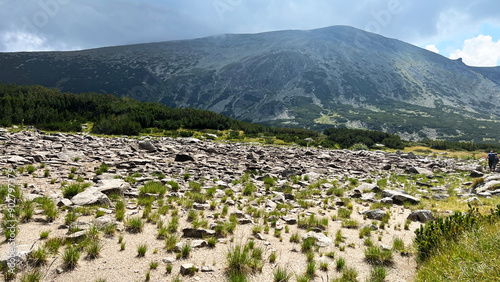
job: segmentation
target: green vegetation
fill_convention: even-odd
[[[415,243],[419,265],[416,281],[456,281],[461,280],[466,281],[470,280],[479,281],[497,281],[500,277],[500,265],[498,261],[498,242],[499,238],[498,229],[500,225],[500,205],[488,215],[481,215],[476,208],[472,208],[469,204],[469,211],[465,214],[458,212],[444,219],[440,218],[427,223],[416,231]]]

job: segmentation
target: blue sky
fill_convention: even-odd
[[[0,52],[64,50],[75,50],[109,46],[196,38],[227,33],[253,33],[277,30],[300,29],[312,29],[335,25],[347,25],[407,42],[454,59],[461,57],[466,64],[477,66],[500,66],[500,1],[488,0],[353,0],[349,1],[341,0],[134,0],[0,0]]]

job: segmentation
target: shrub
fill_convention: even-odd
[[[482,218],[482,217],[477,208],[472,208],[469,203],[469,211],[464,215],[460,212],[455,212],[454,214],[443,219],[439,217],[436,220],[428,222],[415,231],[416,236],[414,242],[417,252],[417,258],[422,261],[432,255],[441,245],[444,241],[456,241],[463,231],[472,230]],[[495,212],[496,214],[500,213],[500,204]]]

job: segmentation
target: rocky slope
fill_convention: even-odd
[[[152,281],[168,280],[184,273],[183,281],[223,281],[228,270],[226,256],[232,247],[253,243],[255,248],[263,252],[258,258],[260,265],[249,277],[251,281],[270,281],[274,271],[280,266],[297,275],[304,274],[307,263],[303,242],[308,237],[315,238],[314,259],[316,266],[313,282],[341,276],[343,271],[335,269],[340,257],[346,260],[346,269],[355,269],[361,282],[369,278],[372,265],[367,260],[365,253],[368,243],[390,250],[396,238],[402,239],[407,248],[392,252],[386,277],[387,281],[409,281],[416,271],[414,255],[408,254],[416,228],[434,215],[429,211],[411,211],[425,206],[422,201],[431,198],[442,200],[456,193],[466,201],[480,202],[479,197],[488,197],[500,193],[496,185],[498,177],[490,176],[480,189],[470,190],[461,179],[471,171],[474,177],[482,176],[477,161],[461,162],[448,158],[423,157],[411,154],[370,151],[330,150],[311,148],[265,146],[254,144],[220,143],[189,138],[144,138],[140,139],[118,138],[103,138],[86,135],[59,134],[47,135],[37,131],[10,133],[0,130],[0,166],[2,170],[0,184],[5,186],[13,180],[20,186],[24,201],[16,201],[26,210],[26,201],[34,200],[34,213],[27,223],[25,212],[21,212],[20,230],[15,239],[19,246],[18,267],[26,273],[37,264],[29,259],[39,247],[49,249],[49,241],[59,238],[78,244],[83,251],[75,269],[68,268],[62,254],[68,247],[60,246],[59,254],[48,252],[46,262],[38,267],[49,281],[95,281],[100,278],[109,281],[133,281],[145,279],[148,271]],[[73,196],[62,197],[65,187],[79,182],[90,183],[85,190]],[[87,255],[85,236],[103,245],[95,259]],[[50,220],[47,211],[37,198],[46,197],[58,207],[58,215]],[[161,183],[167,192],[145,194],[144,187],[150,181]],[[144,225],[139,232],[133,230],[128,220],[141,218]],[[184,258],[171,250],[180,250],[189,243],[192,251]],[[125,203],[124,220],[118,219],[119,201]],[[147,244],[146,256],[140,256],[137,251],[140,244]],[[8,244],[1,244],[0,249],[4,261],[8,252]],[[96,170],[107,164],[108,170],[99,176]],[[41,231],[50,231],[48,239],[40,239]],[[169,229],[175,217],[179,226]],[[174,238],[175,249],[165,238]],[[213,236],[215,247],[206,246]],[[161,264],[157,269],[151,267],[152,261]],[[92,225],[99,226],[100,231],[93,233]],[[168,225],[169,235],[162,233]],[[124,242],[116,244],[120,237]],[[363,229],[368,233],[360,236]]]
[[[488,132],[497,131],[495,103],[500,97],[500,68],[475,68],[403,42],[344,26],[336,26],[306,31],[282,31],[254,34],[230,34],[199,39],[124,46],[69,52],[0,53],[0,81],[5,83],[38,84],[78,93],[91,91],[129,96],[142,101],[157,101],[173,107],[191,107],[210,110],[248,121],[307,127],[320,127],[330,125],[368,128],[402,134],[408,138],[441,137],[453,140],[473,140],[481,143],[484,137],[497,139]]]

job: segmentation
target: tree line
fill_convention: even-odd
[[[93,122],[92,133],[112,135],[137,135],[141,133],[150,133],[152,128],[156,131],[178,131],[178,136],[183,136],[191,134],[196,130],[230,130],[234,131],[233,135],[241,139],[245,137],[263,137],[280,139],[287,143],[295,143],[302,146],[311,145],[316,146],[320,145],[327,148],[350,148],[358,143],[373,149],[378,144],[382,144],[388,148],[403,149],[407,142],[403,141],[398,135],[371,130],[340,128],[328,128],[322,133],[309,129],[268,126],[241,121],[210,111],[187,108],[172,108],[158,103],[140,102],[130,98],[113,96],[109,94],[87,93],[78,94],[70,93],[63,93],[56,89],[51,89],[37,85],[27,86],[0,83],[0,126],[8,127],[14,125],[31,125],[44,130],[70,132],[77,132],[82,131],[82,123]],[[500,146],[488,144],[476,144],[472,142],[455,142],[427,140],[422,142],[431,148],[447,150],[451,149],[472,151],[477,150],[499,150]],[[244,135],[236,134],[242,130]]]

